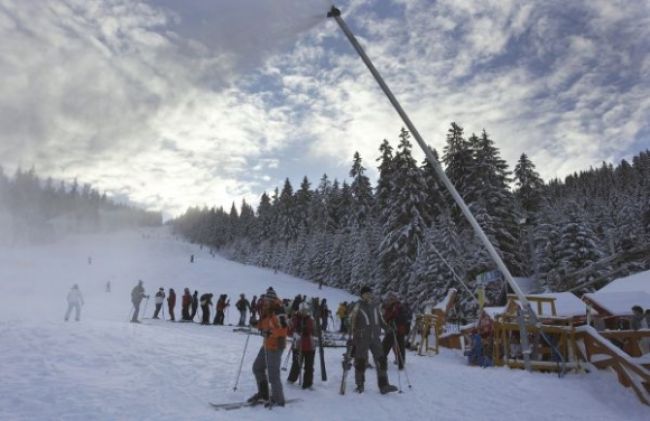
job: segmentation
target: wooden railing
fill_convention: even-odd
[[[611,339],[617,340],[635,338],[638,346],[639,339],[650,338],[650,331],[613,331],[599,332],[589,325],[576,328],[577,347],[585,361],[600,369],[611,369],[616,373],[619,381],[625,387],[632,388],[639,399],[646,405],[650,405],[650,371],[643,364],[643,360],[631,356],[612,343]]]

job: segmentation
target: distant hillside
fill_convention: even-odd
[[[131,227],[158,226],[162,224],[162,216],[160,212],[152,212],[121,204],[116,203],[87,184],[79,186],[76,180],[70,185],[61,182],[56,186],[51,177],[44,181],[39,178],[33,169],[26,172],[19,169],[13,177],[6,176],[0,166],[0,242],[4,244],[16,244],[49,242],[69,233],[108,231]]]

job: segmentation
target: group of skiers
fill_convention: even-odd
[[[215,294],[209,293],[205,293],[200,296],[196,289],[192,295],[189,288],[185,288],[181,300],[181,322],[190,322],[194,320],[200,304],[202,313],[201,324],[207,325],[210,324],[210,315],[213,304],[216,311],[215,316],[212,322],[215,325],[223,325],[225,321],[225,313],[230,304],[227,294],[221,294],[214,305],[212,301]],[[173,288],[169,288],[167,295],[161,286],[154,297],[155,307],[153,319],[159,319],[161,309],[164,317],[164,311],[163,306],[166,297],[169,319],[171,321],[175,321],[176,293]],[[246,326],[246,313],[251,311],[251,320],[255,317],[253,310],[257,305],[257,298],[255,295],[250,303],[242,292],[235,306],[240,313],[239,326]],[[143,299],[149,299],[149,295],[145,294],[141,279],[136,286],[132,289],[131,295],[131,299],[133,306],[133,314],[130,322],[139,323],[138,317],[140,305]]]
[[[282,382],[280,378],[282,355],[287,345],[287,339],[291,338],[292,363],[287,380],[291,384],[299,382],[303,389],[312,389],[316,348],[315,334],[326,331],[331,314],[324,299],[313,298],[310,303],[305,295],[298,295],[292,300],[281,300],[271,286],[258,300],[256,295],[250,302],[241,294],[235,306],[240,313],[238,326],[246,326],[246,314],[250,312],[249,324],[259,330],[264,339],[252,368],[258,390],[248,401],[252,404],[263,403],[270,406],[285,404]],[[341,321],[340,331],[348,333],[347,348],[343,366],[346,373],[354,365],[356,392],[363,393],[365,386],[365,370],[369,367],[368,354],[372,354],[377,373],[378,388],[382,394],[393,392],[398,389],[389,383],[387,372],[387,356],[393,349],[400,370],[405,367],[405,339],[410,327],[410,315],[395,293],[388,293],[384,298],[383,307],[376,299],[370,287],[366,286],[360,290],[361,299],[354,303],[342,303],[336,312]],[[200,303],[202,314],[201,324],[210,324],[210,311],[214,294],[208,293],[198,296],[198,290],[191,294],[189,288],[185,288],[181,305],[182,321],[193,321]],[[174,310],[176,303],[176,293],[171,287],[167,295],[161,286],[155,295],[155,308],[153,318],[158,320],[166,297],[170,320],[174,321]],[[137,324],[142,300],[148,298],[141,279],[131,292],[133,310],[131,321]],[[76,319],[78,320],[83,299],[76,283],[68,294],[68,308],[65,318],[66,322],[72,310],[76,309]],[[221,294],[217,300],[214,324],[224,324],[224,311],[231,304],[226,294]]]
[[[294,384],[301,376],[302,389],[310,389],[313,384],[314,363],[316,351],[315,338],[318,323],[322,320],[323,314],[322,304],[315,298],[310,306],[305,297],[297,296],[289,308],[291,313],[287,315],[286,306],[278,298],[273,288],[269,288],[260,298],[261,305],[260,320],[256,326],[265,339],[252,367],[257,383],[258,391],[247,401],[252,404],[263,402],[267,405],[284,405],[285,401],[280,376],[280,365],[282,353],[286,346],[287,338],[291,338],[292,363],[287,382]],[[382,307],[375,297],[370,287],[365,286],[361,290],[361,299],[351,305],[346,317],[350,332],[343,366],[346,371],[351,368],[351,360],[354,360],[356,392],[363,393],[365,388],[365,371],[368,366],[368,353],[372,354],[377,373],[378,388],[382,394],[393,392],[398,389],[389,383],[387,372],[387,358],[390,351],[394,350],[400,370],[404,369],[405,359],[405,338],[410,326],[410,315],[407,306],[400,303],[397,295],[392,293],[387,294]]]

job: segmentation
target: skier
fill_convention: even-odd
[[[198,295],[198,291],[195,290],[193,296],[192,295],[191,309],[190,320],[192,320],[193,321],[196,315],[198,309],[199,303]]]
[[[106,288],[106,292],[109,293],[111,292],[111,284],[110,279],[108,282],[107,280]]]
[[[346,325],[345,321],[347,313],[347,302],[344,302],[340,303],[337,309],[336,314],[340,321],[340,325],[339,332],[342,333],[346,333],[347,331]]]
[[[175,321],[174,309],[175,307],[176,300],[176,296],[175,292],[173,288],[169,288],[169,294],[167,299],[169,312],[170,319],[171,321]]]
[[[354,359],[356,390],[359,394],[364,392],[365,373],[368,356],[368,351],[372,352],[377,372],[378,386],[382,394],[393,392],[398,390],[395,386],[389,384],[387,373],[387,359],[382,350],[380,339],[381,328],[385,327],[385,323],[381,316],[377,305],[373,300],[373,295],[370,287],[364,285],[360,292],[361,298],[355,305],[350,316],[350,325],[352,336],[352,342],[354,349]]]
[[[327,331],[328,321],[330,313],[326,301],[326,299],[322,299],[321,303],[320,304],[320,308],[321,328],[324,333],[325,332]]]
[[[316,349],[313,335],[314,331],[314,320],[311,315],[311,311],[307,303],[301,303],[299,310],[294,313],[292,320],[290,331],[293,337],[292,350],[292,363],[289,375],[287,379],[289,383],[295,383],[298,378],[300,373],[301,366],[304,362],[304,368],[302,382],[302,389],[311,389],[313,382],[313,378],[315,354]]]
[[[257,326],[264,338],[263,344],[254,362],[252,367],[258,388],[258,392],[248,399],[248,403],[256,403],[266,401],[268,406],[284,406],[285,401],[280,373],[282,354],[285,347],[288,327],[282,304],[273,288],[269,288],[260,299],[262,306],[261,318]],[[271,386],[271,394],[269,397],[269,382]]]
[[[408,333],[410,326],[410,320],[408,320],[408,309],[405,304],[400,303],[398,296],[394,292],[390,292],[386,295],[384,307],[384,319],[387,325],[384,338],[382,342],[382,346],[384,354],[387,358],[392,348],[395,353],[397,358],[399,370],[403,370],[405,361],[405,337]]]
[[[165,297],[164,288],[160,287],[158,291],[155,295],[155,313],[154,311],[153,319],[159,319],[159,317],[158,316],[164,302]]]
[[[294,313],[298,311],[300,307],[300,305],[303,301],[302,298],[303,297],[299,294],[294,297],[294,298],[291,305],[291,309],[289,315],[291,317],[292,317]]]
[[[238,326],[245,326],[246,324],[246,313],[247,309],[250,310],[250,305],[249,301],[245,298],[245,294],[241,292],[240,297],[240,299],[236,302],[236,306],[237,310],[240,312],[240,317],[239,321]]]
[[[250,306],[250,314],[249,325],[254,326],[257,324],[258,317],[257,304],[258,300],[256,295],[254,295],[251,301]]]
[[[68,307],[65,315],[64,319],[67,323],[71,312],[74,307],[75,313],[75,320],[78,321],[80,320],[80,315],[81,307],[84,303],[82,295],[77,284],[74,284],[67,296]]]
[[[229,305],[229,300],[227,300],[227,294],[221,294],[217,302],[216,307],[216,315],[214,321],[214,325],[223,325],[225,317],[225,310]]]
[[[149,296],[145,294],[145,291],[143,287],[143,281],[139,280],[137,285],[133,288],[131,294],[131,298],[134,309],[133,315],[131,321],[133,323],[140,323],[138,319],[139,311],[141,302],[143,298],[149,298]]]
[[[210,308],[212,304],[212,300],[213,294],[209,293],[205,293],[200,298],[200,302],[202,313],[202,319],[201,324],[206,325],[210,324]]]
[[[190,321],[190,306],[192,301],[192,297],[190,294],[189,288],[185,288],[184,290],[184,294],[182,297],[182,320],[185,321]]]

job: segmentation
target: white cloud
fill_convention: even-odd
[[[329,178],[345,177],[357,149],[372,171],[381,139],[395,140],[403,124],[332,20],[323,19],[329,1],[249,0],[216,4],[199,0],[39,0],[32,1],[0,0],[0,157],[0,165],[35,166],[40,174],[91,182],[98,188],[127,195],[134,201],[176,213],[191,205],[223,205],[244,197],[250,201],[286,176],[298,181],[303,175],[335,170]],[[486,128],[512,165],[523,151],[531,157],[545,178],[556,177],[626,155],[650,120],[650,62],[646,40],[650,38],[648,9],[641,4],[604,1],[550,2],[486,0],[394,0],[390,2],[351,0],[342,12],[427,142],[441,151],[450,121],[462,124],[468,135]],[[389,17],[382,7],[393,7]]]

